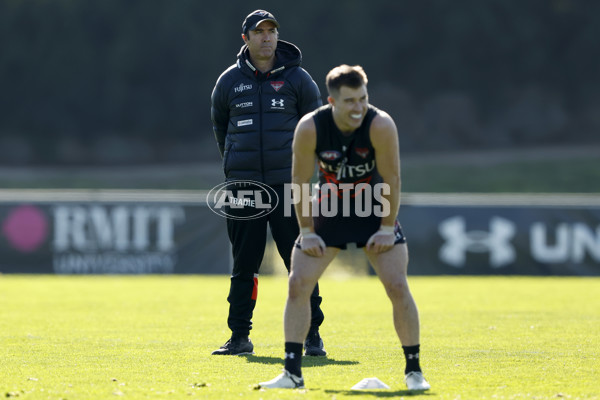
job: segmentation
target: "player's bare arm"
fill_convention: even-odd
[[[398,135],[396,125],[390,116],[387,113],[382,112],[373,120],[370,131],[371,141],[374,148],[377,168],[385,183],[390,186],[390,194],[385,196],[390,203],[390,214],[382,219],[381,225],[394,225],[400,204],[400,194],[401,188],[400,165]]]
[[[395,124],[391,117],[385,112],[381,112],[373,120],[370,131],[370,136],[372,144],[375,150],[375,155],[377,168],[385,184],[389,185],[390,193],[382,196],[388,200],[390,207],[389,214],[382,217],[380,230],[372,237],[367,246],[367,250],[378,252],[383,252],[389,250],[393,247],[395,238],[393,231],[400,203],[400,193],[401,187],[400,170],[399,147],[397,129]]]
[[[314,172],[316,155],[315,156],[316,142],[316,128],[311,114],[309,114],[302,118],[298,124],[295,131],[292,147],[293,151],[292,170],[292,183],[301,186],[310,182]],[[303,215],[301,207],[302,202],[295,204],[297,218],[301,228],[310,228],[312,232],[313,225],[311,215]],[[301,190],[300,193],[295,193],[295,196],[302,196]],[[303,200],[307,200],[300,197],[298,197]]]
[[[303,184],[309,184],[314,172],[316,157],[315,151],[316,147],[316,128],[312,116],[312,112],[303,117],[297,125],[292,146],[293,150],[292,171],[292,183],[301,188]],[[314,233],[312,217],[310,213],[307,214],[303,212],[302,205],[306,203],[310,204],[310,199],[302,198],[308,195],[306,191],[301,190],[298,192],[294,193],[295,201],[295,209],[302,236],[301,247],[302,245],[302,251],[311,256],[318,257],[324,255],[325,245],[322,239]]]

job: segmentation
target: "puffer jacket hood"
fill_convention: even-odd
[[[275,53],[276,57],[276,61],[272,70],[267,73],[271,75],[281,71],[284,69],[296,66],[300,66],[302,62],[302,55],[300,49],[292,43],[282,40],[278,40],[276,51]],[[252,64],[249,57],[249,51],[247,45],[244,44],[241,48],[237,56],[237,65],[243,72],[253,74],[255,75],[260,73]]]
[[[271,185],[281,185],[291,181],[292,144],[295,127],[301,117],[322,105],[322,100],[318,87],[310,75],[301,66],[302,57],[299,49],[291,43],[279,40],[276,51],[276,61],[272,70],[265,73],[258,71],[250,61],[247,46],[243,45],[237,56],[237,62],[224,71],[217,81],[211,97],[211,116],[215,138],[220,152],[223,158],[223,169],[226,180],[252,180]]]

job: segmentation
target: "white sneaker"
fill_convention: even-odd
[[[430,384],[426,381],[421,372],[412,371],[405,375],[405,382],[407,386],[408,390],[412,390],[417,391],[422,390],[422,391],[430,389]]]
[[[302,377],[298,377],[290,373],[284,369],[282,374],[271,380],[266,382],[259,383],[260,388],[272,389],[277,388],[293,389],[295,388],[304,389],[304,380]]]

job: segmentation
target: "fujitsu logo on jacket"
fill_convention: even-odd
[[[246,90],[251,90],[253,86],[251,85],[253,84],[247,84],[239,83],[241,84],[234,88],[234,92],[239,93],[240,93]]]

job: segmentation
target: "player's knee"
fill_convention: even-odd
[[[395,280],[387,282],[385,286],[388,296],[393,299],[401,299],[409,293],[409,289],[407,281],[400,279]]]
[[[297,274],[292,272],[289,277],[288,283],[289,287],[289,297],[293,299],[305,297],[308,298],[312,292],[314,288],[314,283],[311,287],[310,284],[306,279],[301,276]]]

